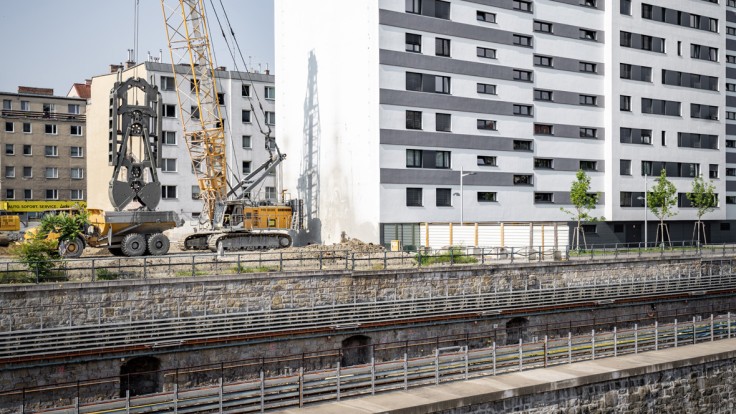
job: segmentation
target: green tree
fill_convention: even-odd
[[[700,237],[702,233],[704,243],[707,243],[704,224],[702,221],[702,216],[716,208],[718,203],[715,191],[715,187],[711,181],[706,182],[700,175],[693,180],[691,192],[687,193],[687,197],[693,207],[697,208],[697,221],[694,228],[694,233],[697,233],[697,243],[700,244]]]
[[[45,236],[42,237],[37,234],[23,242],[14,244],[9,251],[15,256],[17,256],[19,261],[24,264],[31,273],[31,277],[24,281],[42,281],[51,275],[55,267],[56,251],[56,241],[46,239]]]
[[[673,217],[676,213],[673,209],[677,202],[676,187],[667,179],[666,170],[662,169],[656,183],[647,193],[647,207],[659,220],[655,242],[665,243],[665,236],[668,243],[671,242],[668,230],[664,221],[668,218]]]
[[[574,208],[572,211],[561,207],[560,210],[569,215],[573,221],[577,223],[573,236],[572,245],[573,249],[581,249],[580,236],[582,235],[583,242],[582,246],[587,249],[587,244],[582,227],[582,222],[596,222],[600,220],[604,220],[604,217],[597,217],[590,215],[590,211],[594,209],[600,197],[600,193],[590,193],[590,178],[583,170],[579,170],[576,174],[576,180],[572,182],[570,192],[570,198]]]

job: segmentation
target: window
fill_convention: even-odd
[[[579,163],[579,169],[585,171],[597,171],[597,162],[595,161],[585,160],[581,160]]]
[[[718,149],[718,136],[716,135],[701,134],[695,133],[686,133],[678,132],[678,147],[696,148],[711,149]]]
[[[520,151],[531,151],[532,149],[532,141],[528,140],[513,140],[513,150]]]
[[[662,72],[662,83],[669,85],[686,87],[705,90],[718,91],[718,78],[699,74],[667,70],[663,69]]]
[[[530,105],[522,105],[514,104],[513,107],[513,113],[514,115],[523,116],[532,116],[533,111],[533,107]]]
[[[75,168],[71,168],[70,175],[72,180],[73,179],[79,180],[84,178],[84,169],[82,168],[77,167]]]
[[[535,66],[552,67],[553,65],[553,58],[551,57],[538,55],[534,55],[533,62]]]
[[[76,125],[71,125],[70,128],[70,135],[75,136],[81,136],[82,134],[82,126]]]
[[[726,119],[729,120],[736,120],[736,112],[728,111],[726,111]]]
[[[161,89],[165,91],[174,91],[175,89],[175,81],[173,77],[165,76],[161,76]]]
[[[80,114],[80,105],[78,104],[68,104],[68,113],[71,114]]]
[[[642,4],[642,18],[695,29],[713,32],[718,32],[718,21],[719,20],[691,13],[685,13],[678,10],[647,4]]]
[[[595,128],[591,128],[581,127],[579,130],[579,136],[582,138],[596,138],[597,136],[597,129]]]
[[[662,146],[666,146],[666,131],[662,131],[661,134],[661,144]]]
[[[55,112],[55,104],[49,103],[43,103],[42,106],[42,110],[44,113],[44,117],[49,117],[50,115],[50,113]]]
[[[644,98],[642,98],[642,113],[643,113],[672,116],[680,116],[681,112],[681,102],[663,100]]]
[[[731,92],[736,92],[736,84],[732,83],[726,83],[726,91]]]
[[[489,23],[495,23],[496,21],[496,14],[488,12],[478,11],[477,12],[476,16],[478,21],[481,21]]]
[[[218,93],[217,95],[217,99],[218,105],[225,105],[225,94],[223,93]]]
[[[531,36],[527,36],[515,34],[513,36],[513,44],[521,46],[530,47],[532,46],[532,38]]]
[[[628,32],[621,31],[620,34],[620,45],[624,47],[631,47],[632,38],[632,34]]]
[[[422,188],[406,188],[406,206],[422,206],[423,199],[422,194]]]
[[[275,112],[269,111],[265,111],[265,123],[268,125],[275,125],[275,120],[276,120],[275,116]]]
[[[176,105],[174,104],[164,104],[163,107],[163,115],[164,117],[175,118],[176,116]]]
[[[48,200],[57,200],[58,198],[58,190],[56,189],[46,189],[45,192],[45,198]]]
[[[71,200],[83,200],[84,196],[84,190],[78,189],[72,189],[70,193],[71,197]]]
[[[421,35],[410,33],[405,33],[405,51],[410,52],[421,53]]]
[[[727,27],[727,35],[736,35],[736,27]]]
[[[495,49],[480,47],[476,48],[477,52],[477,56],[480,57],[484,58],[495,59],[496,57],[496,51]]]
[[[620,33],[620,45],[623,47],[627,47],[660,53],[665,53],[665,39],[657,37],[622,31]]]
[[[588,62],[579,62],[579,70],[580,72],[591,73],[597,73],[597,64]]]
[[[46,167],[45,170],[45,178],[48,179],[55,179],[59,178],[58,173],[58,168],[56,167]]]
[[[535,192],[534,195],[534,202],[537,203],[552,203],[553,201],[553,194],[549,192]]]
[[[162,199],[176,199],[177,197],[177,186],[169,185],[162,185],[161,187],[161,191]]]
[[[164,172],[176,172],[177,170],[177,162],[176,158],[162,158],[161,163],[161,171]]]
[[[477,122],[477,129],[482,130],[496,130],[496,121],[494,120],[486,120],[478,119]]]
[[[513,175],[513,185],[532,185],[532,175]]]
[[[23,169],[23,178],[31,178],[33,177],[32,168],[31,166],[24,166]]]
[[[275,87],[273,86],[265,86],[264,91],[264,93],[265,99],[272,100],[276,99],[275,98]]]
[[[593,41],[597,39],[597,31],[593,30],[584,29],[580,29],[579,34],[580,32],[580,38],[586,40],[593,40]]]
[[[422,130],[422,112],[416,111],[406,110],[406,129]]]
[[[176,132],[174,131],[163,131],[162,135],[163,137],[162,144],[165,145],[177,145]]]
[[[632,175],[631,168],[631,160],[620,159],[620,175],[627,176],[628,176]]]
[[[620,98],[620,110],[630,112],[631,110],[631,96],[627,96],[621,95]]]
[[[5,177],[8,178],[15,178],[15,167],[13,166],[5,166]]]
[[[58,147],[54,145],[52,146],[45,146],[45,156],[50,157],[57,157],[58,155]]]
[[[435,12],[434,17],[444,19],[450,19],[450,3],[446,1],[435,0],[434,4],[435,8]]]
[[[534,168],[537,169],[552,169],[553,167],[553,160],[548,158],[535,158],[534,161]]]
[[[726,168],[726,176],[736,176],[736,168]]]
[[[588,7],[596,7],[597,5],[597,0],[581,0],[580,5]]]
[[[709,61],[718,62],[718,48],[695,44],[691,44],[691,58]],[[736,63],[736,62],[727,62],[730,63]]]
[[[241,138],[241,145],[243,149],[251,149],[252,147],[252,143],[251,136],[247,135],[243,135]]]
[[[21,101],[21,111],[30,111],[30,102],[28,101]]]
[[[73,146],[71,147],[70,148],[70,156],[74,158],[80,158],[84,156],[84,151],[83,147],[77,146]]]
[[[652,68],[650,67],[629,64],[621,63],[620,66],[620,78],[625,79],[648,82],[652,82]]]
[[[32,154],[32,145],[28,144],[24,144],[23,147],[23,155],[27,156],[31,156]]]
[[[421,10],[422,0],[406,0],[406,6],[405,10],[407,13],[420,14],[421,14],[422,8]]]
[[[276,198],[276,191],[275,187],[265,187],[264,195],[266,200],[275,200]]]
[[[534,32],[552,33],[552,24],[546,22],[534,21],[533,26]]]
[[[45,134],[57,135],[57,125],[55,124],[46,124],[45,127]]]
[[[711,120],[718,120],[718,106],[712,106],[696,104],[692,103],[691,106],[691,118],[695,118]]]
[[[29,122],[24,122],[22,125],[22,132],[25,133],[32,133],[32,124]]]
[[[447,151],[437,151],[435,154],[435,168],[442,169],[449,169],[451,165],[450,161],[451,159],[451,152]]]
[[[479,83],[477,85],[477,92],[481,94],[485,94],[496,95],[496,85]]]
[[[5,122],[5,132],[14,132],[14,123],[12,122]]]
[[[251,123],[251,111],[249,110],[242,110],[241,115],[241,119],[243,123]]]
[[[5,110],[12,110],[12,101],[8,99],[4,99],[2,109]]]
[[[513,78],[514,80],[525,81],[532,81],[532,72],[530,71],[522,70],[518,69],[514,69],[513,72]]]
[[[482,166],[497,166],[497,157],[495,156],[477,156],[477,165]]]
[[[436,206],[441,207],[448,207],[452,206],[451,199],[451,189],[443,188],[436,188]]]
[[[201,191],[198,185],[195,185],[191,186],[191,196],[193,200],[199,200],[201,197]]]
[[[422,168],[422,158],[423,154],[421,150],[407,149],[406,152],[406,168]]]
[[[5,144],[5,155],[14,155],[14,145],[12,144]]]
[[[241,96],[244,97],[250,97],[250,85],[244,84],[242,84],[241,89]]]
[[[242,161],[242,174],[247,175],[251,173],[251,161]]]
[[[579,101],[580,105],[596,106],[597,102],[597,98],[596,96],[584,95],[579,95]]]
[[[478,192],[477,195],[477,201],[481,203],[490,202],[496,202],[497,200],[497,193],[495,192]]]
[[[736,140],[732,140],[728,139],[726,141],[726,148],[736,148]]]
[[[406,89],[412,91],[431,92],[435,93],[450,94],[450,77],[407,72],[406,75]]]
[[[553,91],[535,89],[534,92],[534,100],[541,101],[552,101],[553,99]]]
[[[6,189],[6,199],[15,199],[15,193],[14,189]]]
[[[200,114],[199,107],[195,106],[191,106],[190,109],[191,118],[194,119],[200,119]]]
[[[32,195],[32,190],[30,189],[24,189],[24,198],[25,200],[29,200],[33,198]]]
[[[716,164],[709,164],[709,178],[711,179],[715,179],[719,178],[718,167],[718,165]]]
[[[436,116],[436,131],[445,132],[451,132],[451,114],[437,113]]]
[[[513,0],[513,9],[516,10],[525,11],[529,12],[532,11],[532,3],[531,1],[523,0]]]
[[[435,41],[435,52],[436,56],[450,57],[450,39],[436,38]]]
[[[632,15],[632,13],[631,0],[620,0],[620,13],[624,15]]]
[[[736,204],[736,196],[726,196],[726,204],[732,204],[730,205]]]
[[[548,124],[534,124],[534,134],[537,135],[553,135],[553,126]]]
[[[621,127],[620,130],[620,143],[627,143],[638,144],[651,145],[651,139],[652,131],[647,129],[639,129],[625,128]]]

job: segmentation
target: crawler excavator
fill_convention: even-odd
[[[291,247],[293,232],[303,228],[302,201],[282,199],[276,203],[251,199],[251,193],[287,156],[279,151],[269,127],[265,135],[265,144],[270,158],[243,179],[233,185],[228,182],[226,161],[227,153],[224,125],[218,102],[217,84],[203,0],[161,0],[162,8],[184,135],[200,190],[203,208],[198,225],[180,242],[183,250],[255,250]]]

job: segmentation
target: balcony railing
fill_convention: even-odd
[[[7,118],[39,119],[59,121],[68,121],[83,122],[86,120],[86,116],[82,114],[63,113],[44,111],[31,111],[9,110],[1,110],[0,116]]]

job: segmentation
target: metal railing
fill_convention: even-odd
[[[8,362],[50,358],[76,353],[100,353],[135,347],[177,346],[192,343],[223,341],[233,338],[242,339],[264,334],[330,331],[347,326],[394,323],[409,320],[455,318],[461,315],[474,318],[518,310],[568,307],[581,304],[613,304],[619,299],[648,298],[686,294],[693,297],[699,297],[711,292],[736,289],[736,273],[715,273],[690,272],[678,274],[640,276],[624,281],[609,280],[606,284],[572,285],[561,287],[540,285],[534,289],[515,290],[511,284],[505,290],[416,298],[404,298],[381,301],[357,301],[327,304],[310,307],[287,306],[277,309],[270,308],[248,309],[248,300],[244,309],[213,315],[143,319],[130,319],[113,323],[61,326],[0,332],[0,362]]]
[[[649,247],[622,244],[606,245],[591,245],[587,248],[572,251],[567,248],[563,250],[537,247],[516,248],[512,247],[455,247],[440,249],[422,248],[415,252],[370,252],[362,253],[346,250],[325,250],[290,252],[281,251],[234,253],[219,255],[211,253],[187,254],[174,254],[157,257],[98,257],[50,261],[54,269],[45,273],[42,266],[27,265],[19,261],[0,262],[0,283],[47,283],[157,278],[188,277],[269,272],[295,272],[317,270],[378,270],[450,266],[481,265],[551,261],[602,260],[638,258],[679,258],[724,257],[736,254],[736,245],[718,244],[695,246],[682,242],[672,247]]]
[[[650,351],[731,338],[736,328],[731,312],[703,319],[694,317],[688,321],[656,322],[649,326],[617,327],[604,331],[593,329],[587,334],[547,336],[526,343],[523,339],[512,345],[499,345],[494,341],[483,347],[471,348],[467,342],[435,348],[419,357],[410,357],[405,352],[402,358],[380,361],[371,355],[366,362],[345,367],[337,353],[329,369],[311,369],[303,363],[298,369],[272,370],[261,362],[230,363],[208,368],[201,367],[165,372],[164,376],[172,383],[164,391],[143,395],[133,395],[122,383],[122,379],[90,380],[44,387],[18,389],[0,393],[0,399],[17,403],[6,407],[17,407],[17,412],[23,413],[31,411],[61,414],[102,412],[111,413],[169,412],[261,412],[347,398],[488,376]],[[257,372],[252,379],[228,381],[227,370],[249,370]],[[186,387],[188,376],[208,377],[209,384]],[[121,395],[98,401],[101,386]],[[50,401],[39,398],[41,392],[53,397]],[[130,377],[124,378],[130,385]],[[138,373],[145,376],[153,373]]]

